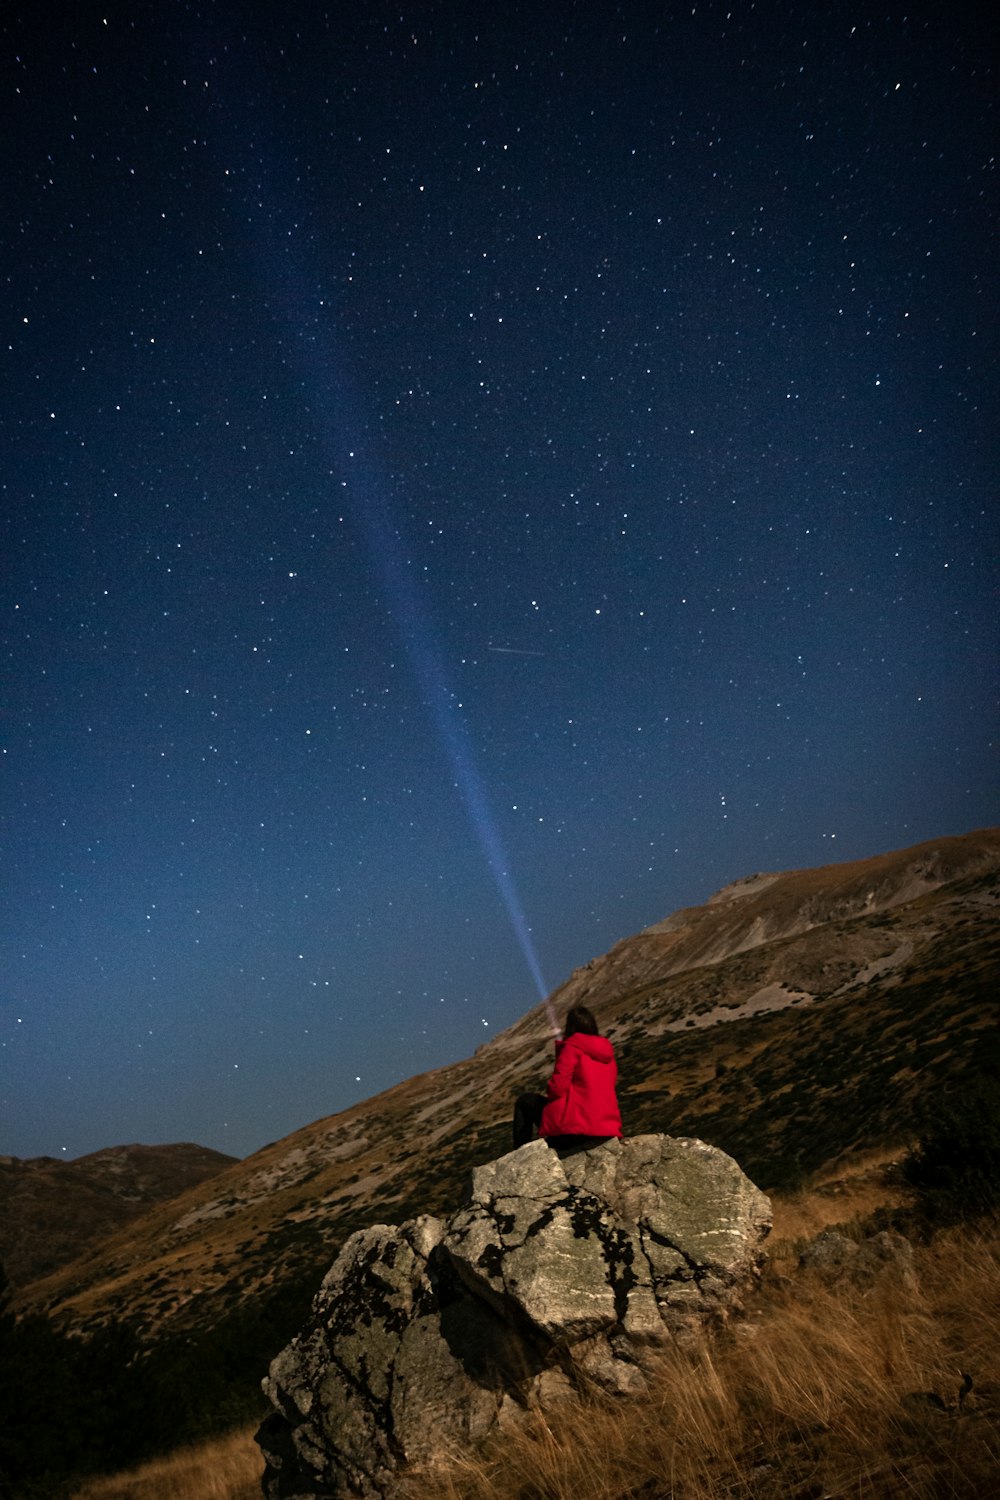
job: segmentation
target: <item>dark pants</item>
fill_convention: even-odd
[[[513,1144],[515,1149],[531,1141],[540,1127],[542,1112],[547,1101],[546,1096],[538,1093],[525,1093],[517,1098],[514,1109],[513,1122]]]
[[[540,1127],[543,1109],[548,1101],[546,1096],[538,1093],[524,1093],[516,1100],[513,1118],[513,1144],[515,1149],[531,1141]],[[561,1157],[594,1147],[612,1138],[607,1136],[558,1135],[546,1137],[547,1142]]]

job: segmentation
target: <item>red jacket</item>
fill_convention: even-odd
[[[562,1042],[557,1042],[556,1065],[547,1086],[548,1101],[543,1110],[539,1134],[542,1138],[563,1135],[622,1136],[622,1127],[616,1092],[617,1068],[612,1045],[607,1038],[574,1032]]]

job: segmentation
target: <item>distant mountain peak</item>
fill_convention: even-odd
[[[75,1159],[0,1157],[0,1260],[13,1286],[22,1285],[58,1270],[141,1214],[213,1176],[238,1160],[200,1145],[183,1143],[151,1146],[135,1144],[106,1148]]]

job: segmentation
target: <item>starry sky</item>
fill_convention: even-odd
[[[467,1055],[613,942],[751,872],[857,858],[999,821],[995,764],[997,373],[995,42],[976,7],[918,3],[493,3],[82,3],[64,9],[21,5],[2,22],[2,571],[3,909],[0,918],[0,1151],[71,1157],[120,1142],[194,1140],[238,1156],[415,1073]]]

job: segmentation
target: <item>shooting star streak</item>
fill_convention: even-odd
[[[524,648],[514,648],[490,645],[486,648],[492,652],[499,654],[508,654],[533,657],[541,657],[547,655],[543,651]]]

